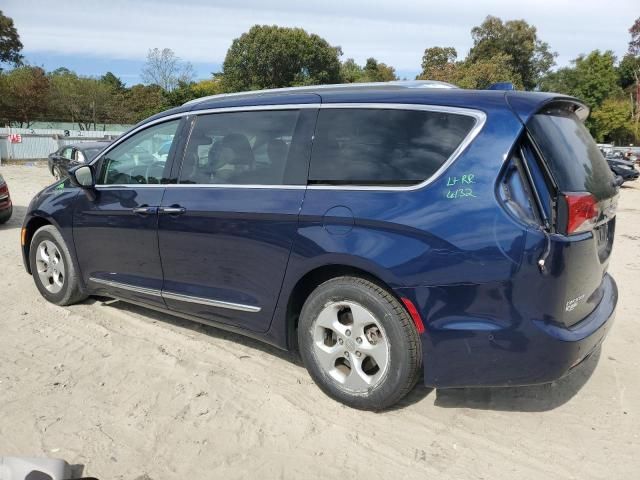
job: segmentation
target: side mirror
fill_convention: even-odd
[[[69,176],[71,183],[75,186],[85,189],[92,189],[95,185],[95,179],[93,169],[90,165],[82,165],[70,170],[69,171]]]

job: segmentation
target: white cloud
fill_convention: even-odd
[[[482,3],[451,0],[445,2],[405,1],[327,0],[315,3],[287,0],[272,0],[267,3],[256,0],[244,0],[208,2],[204,0],[138,1],[111,0],[107,2],[72,0],[54,6],[49,2],[30,0],[3,0],[3,11],[14,19],[27,52],[50,52],[127,59],[144,59],[149,48],[170,47],[183,59],[198,62],[221,63],[232,40],[256,23],[301,27],[325,37],[331,44],[343,47],[344,58],[353,57],[361,63],[370,55],[394,66],[398,70],[418,71],[425,46],[455,46],[462,57],[471,46],[470,29],[481,22],[488,13],[505,19],[523,18],[538,27],[539,36],[560,54],[558,64],[565,64],[579,54],[596,48],[613,50],[620,55],[624,53],[628,40],[628,28],[638,14],[636,0],[621,0],[607,4],[594,0],[541,0],[524,3],[502,0],[490,0]]]

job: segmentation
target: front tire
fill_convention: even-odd
[[[30,268],[37,288],[45,299],[54,304],[62,306],[74,304],[87,297],[82,292],[78,276],[68,248],[61,235],[55,227],[48,225],[37,230],[31,241],[29,255]]]
[[[390,407],[406,395],[415,385],[420,373],[422,359],[419,335],[407,312],[396,298],[386,290],[367,280],[356,277],[345,276],[332,279],[318,286],[306,300],[301,313],[298,328],[298,340],[302,359],[311,376],[319,387],[329,396],[351,407],[366,410],[380,410]]]

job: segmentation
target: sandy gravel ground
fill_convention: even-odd
[[[15,206],[14,219],[0,229],[0,455],[56,456],[84,467],[84,474],[106,479],[302,478],[419,479],[640,479],[640,185],[623,189],[611,270],[621,288],[617,321],[599,356],[582,365],[574,374],[552,385],[525,388],[434,391],[418,386],[398,408],[378,415],[349,409],[323,396],[295,357],[245,338],[117,302],[105,303],[94,298],[73,307],[60,308],[43,301],[23,267],[19,249],[19,230],[30,197],[52,180],[44,167],[0,166],[0,171],[9,183]]]

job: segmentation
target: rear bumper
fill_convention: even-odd
[[[603,280],[604,298],[593,312],[572,327],[568,328],[540,320],[526,320],[516,321],[507,327],[490,329],[476,323],[460,324],[454,328],[436,329],[426,326],[427,330],[422,336],[424,375],[424,385],[438,388],[488,386],[530,385],[551,382],[561,377],[587,357],[599,346],[606,336],[613,322],[618,296],[616,282],[607,274]]]

